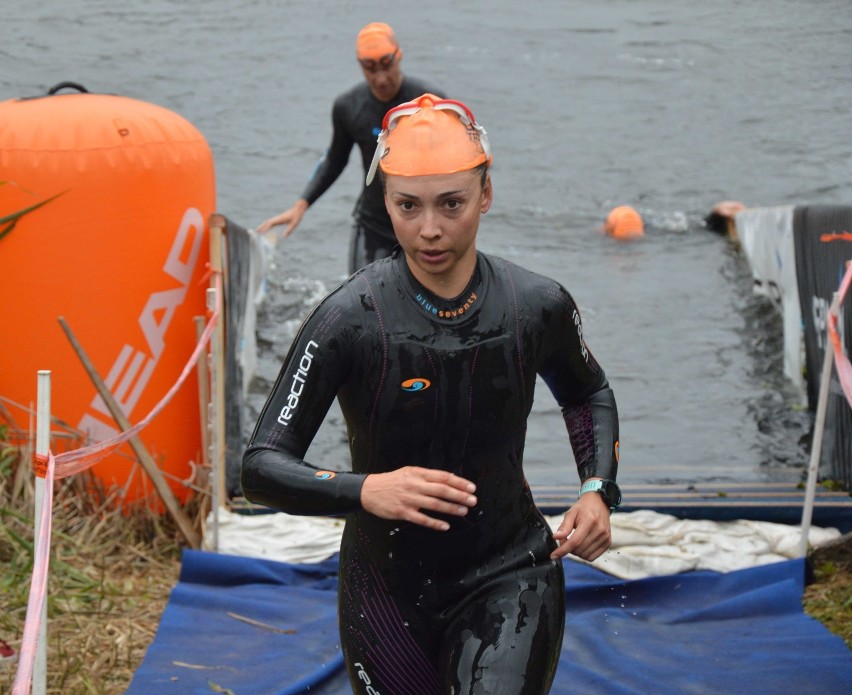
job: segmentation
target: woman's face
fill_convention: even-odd
[[[391,218],[397,239],[405,253],[409,267],[416,278],[428,289],[441,296],[452,297],[463,290],[473,272],[476,260],[475,241],[481,215],[491,207],[493,194],[490,175],[483,186],[480,169],[473,169],[457,173],[408,177],[387,175],[385,185],[385,202]]]

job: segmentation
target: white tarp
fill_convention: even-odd
[[[751,268],[754,280],[754,291],[770,299],[783,318],[784,342],[784,372],[797,389],[802,403],[806,401],[803,373],[803,331],[796,270],[793,231],[793,205],[762,208],[748,208],[735,214],[737,233]]]
[[[242,369],[242,379],[243,397],[247,395],[250,382],[257,372],[257,347],[256,338],[257,314],[265,299],[267,292],[267,271],[274,268],[272,260],[274,250],[271,241],[264,235],[259,235],[252,229],[247,230],[249,242],[249,256],[247,290],[248,295],[242,318],[238,345],[237,358]]]
[[[620,578],[630,580],[697,570],[731,571],[797,557],[801,527],[769,522],[738,520],[731,521],[685,520],[649,510],[633,512],[620,512],[612,515],[613,545],[593,566]],[[282,513],[240,514],[221,509],[219,513],[218,552],[240,556],[255,557],[290,563],[312,563],[326,559],[339,550],[343,519],[293,516]],[[809,536],[812,546],[817,547],[840,536],[838,529],[811,527]],[[554,531],[563,517],[554,515],[547,519]],[[213,522],[212,513],[207,519],[208,529],[204,550],[213,550],[208,545],[210,526]]]
[[[708,570],[727,572],[798,557],[801,527],[762,521],[740,520],[722,521],[681,519],[649,510],[639,510],[631,513],[617,513],[612,516],[613,542],[611,549],[592,564],[597,568],[624,579],[639,579],[644,577],[674,574],[691,570]],[[817,547],[840,536],[838,529],[811,527],[809,537],[812,546]],[[558,517],[551,517],[551,522],[558,521]]]

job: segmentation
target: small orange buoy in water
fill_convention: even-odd
[[[640,215],[634,208],[625,205],[614,208],[607,216],[604,227],[604,231],[615,238],[620,239],[631,239],[640,237],[644,235],[644,224]]]
[[[209,255],[206,221],[215,208],[215,181],[212,155],[203,135],[186,119],[159,106],[121,96],[88,93],[76,84],[64,83],[45,96],[0,101],[0,221],[11,216],[11,222],[0,223],[0,323],[3,327],[0,395],[24,406],[34,402],[38,369],[52,370],[52,414],[100,442],[120,431],[57,321],[63,316],[131,423],[137,423],[156,405],[176,381],[197,343],[193,317],[206,315],[206,267]],[[163,411],[139,436],[163,471],[178,498],[185,501],[189,489],[183,484],[202,457],[197,381],[194,372]],[[120,455],[126,448],[97,464],[93,470],[106,485],[123,487],[127,502],[147,498],[153,489],[131,455]],[[57,93],[63,87],[77,87],[78,93]]]

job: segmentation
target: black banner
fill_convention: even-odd
[[[241,350],[240,342],[243,334],[243,324],[250,300],[249,273],[251,265],[251,243],[248,231],[227,218],[225,238],[227,258],[225,300],[226,332],[225,361],[225,486],[228,497],[241,496],[240,479],[241,460],[246,436],[246,427],[244,421],[244,406],[245,376],[239,357]]]
[[[845,273],[847,261],[852,260],[852,206],[799,206],[794,209],[793,227],[798,287],[804,331],[806,382],[809,406],[813,411],[817,407],[821,374],[826,349],[830,348],[826,332],[829,307]],[[821,471],[827,476],[844,483],[847,490],[852,486],[852,410],[841,389],[835,369],[833,371],[829,390],[823,446]],[[852,329],[852,297],[847,297],[840,308],[838,331],[847,354],[851,353]]]

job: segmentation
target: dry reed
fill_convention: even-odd
[[[167,599],[179,576],[182,538],[172,520],[140,506],[130,512],[118,510],[113,497],[105,492],[95,477],[85,472],[55,483],[48,592],[47,693],[98,694],[124,693],[155,635]],[[19,650],[25,617],[33,563],[33,486],[31,476],[24,476],[25,484],[13,488],[21,456],[11,456],[7,454],[0,462],[0,638]],[[11,692],[17,665],[15,661],[0,662],[0,692]],[[190,515],[198,503],[190,502],[185,509]]]

